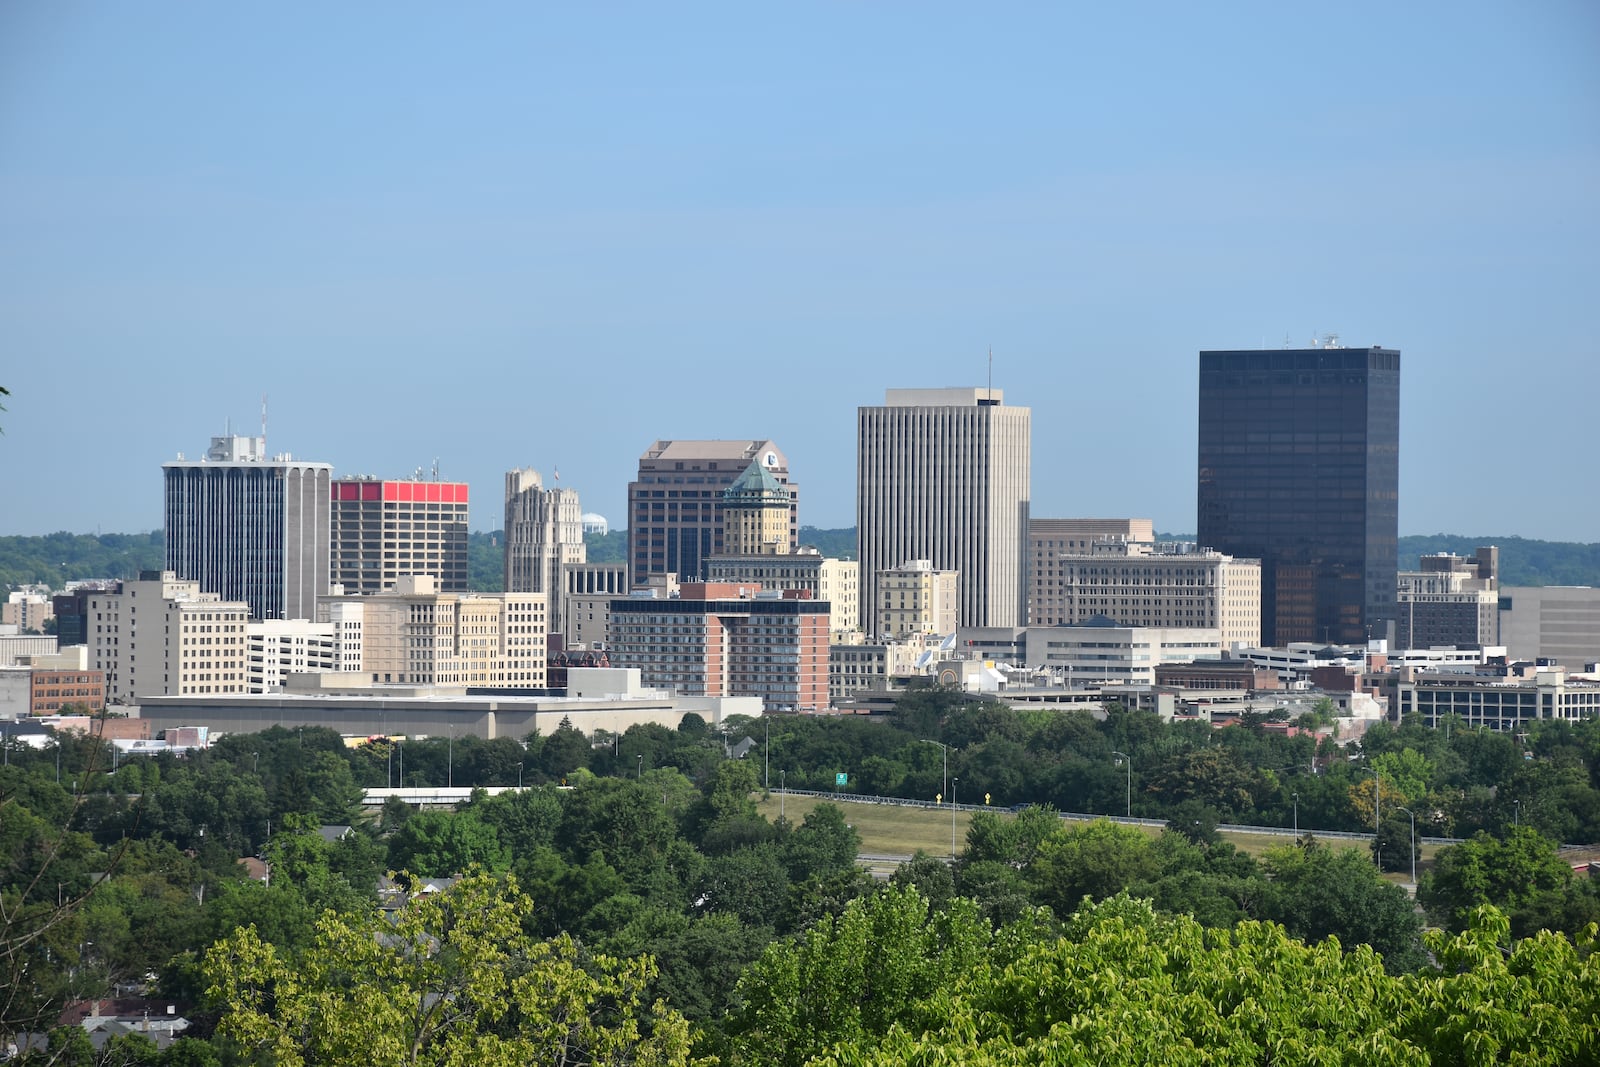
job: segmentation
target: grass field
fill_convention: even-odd
[[[919,850],[941,857],[951,855],[951,809],[840,801],[847,822],[861,835],[861,851],[864,857],[888,857],[909,856]],[[761,814],[772,820],[784,815],[797,825],[823,798],[773,795],[756,801]],[[1290,843],[1287,837],[1273,835],[1226,832],[1221,836],[1241,850],[1259,858],[1269,847]],[[957,811],[954,818],[956,852],[963,848],[971,812]],[[1417,866],[1419,876],[1427,870],[1440,846],[1423,844]],[[1367,842],[1326,838],[1322,841],[1332,847],[1368,850]],[[895,863],[882,860],[866,864],[880,874],[893,869]],[[1409,881],[1409,871],[1386,875],[1390,880],[1403,883]],[[1160,833],[1160,827],[1148,826],[1140,828],[1153,837]],[[1001,818],[1012,818],[1010,811],[1001,811]]]

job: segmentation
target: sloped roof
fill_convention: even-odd
[[[786,503],[790,500],[788,490],[759,460],[751,462],[745,471],[724,492],[724,502],[764,502],[769,500]]]

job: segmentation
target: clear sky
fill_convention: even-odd
[[[1161,530],[1194,530],[1197,350],[1308,344],[1315,333],[1403,350],[1401,530],[1600,541],[1595,382],[1600,332],[1600,5],[1592,0],[1365,4],[207,4],[17,0],[0,6],[0,384],[11,388],[0,441],[0,534],[147,530],[161,525],[160,464],[224,431],[255,432],[262,393],[270,396],[269,449],[333,463],[338,473],[403,476],[422,466],[472,484],[474,529],[499,528],[503,471],[531,464],[620,525],[637,456],[656,438],[774,438],[789,455],[806,525],[854,523],[854,411],[891,388],[982,384],[992,345],[995,387],[1033,410],[1033,513],[1042,516],[1150,516]]]

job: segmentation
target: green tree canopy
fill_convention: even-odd
[[[246,927],[208,950],[204,966],[208,994],[220,1009],[219,1035],[281,1067],[398,1067],[423,1064],[516,1067],[526,1064],[667,1066],[688,1063],[689,1031],[683,1016],[647,1000],[655,965],[646,957],[624,960],[586,954],[566,935],[541,941],[522,934],[519,917],[532,907],[513,881],[476,873],[444,892],[412,900],[393,918],[328,913],[318,922],[311,946],[295,961]]]

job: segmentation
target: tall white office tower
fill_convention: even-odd
[[[858,408],[857,527],[862,605],[878,605],[877,575],[910,560],[928,560],[934,569],[959,571],[959,619],[961,626],[1020,626],[1026,624],[1026,549],[1030,492],[1031,409],[1004,405],[1002,390],[983,388],[887,390],[885,405]]]
[[[163,464],[165,503],[165,568],[179,579],[198,582],[201,591],[216,594],[226,601],[244,601],[255,619],[314,619],[317,597],[328,594],[330,575],[331,464],[295,461],[287,454],[267,458],[264,437],[229,436],[213,437],[205,459],[198,461],[179,460]]]
[[[583,563],[587,560],[579,495],[575,489],[544,488],[538,471],[523,467],[506,473],[504,529],[505,545],[505,591],[512,593],[543,593],[547,600],[547,631],[565,633],[565,585],[563,565]]]

